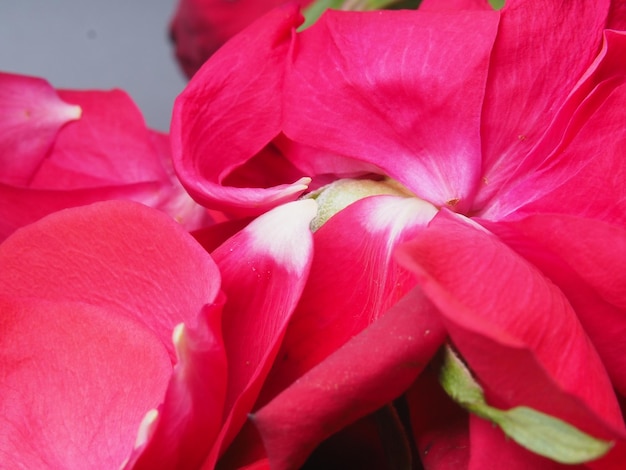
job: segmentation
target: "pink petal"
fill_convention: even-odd
[[[224,308],[222,330],[228,361],[228,386],[224,410],[224,426],[205,465],[210,468],[233,439],[245,421],[277,354],[288,323],[304,288],[312,260],[313,241],[309,225],[317,210],[317,204],[312,200],[303,200],[278,207],[256,219],[212,253],[223,277],[222,288],[228,298]]]
[[[479,208],[498,191],[503,182],[517,174],[525,174],[519,168],[525,159],[535,164],[545,159],[545,154],[531,151],[544,134],[575,84],[579,80],[598,52],[607,16],[609,1],[576,2],[563,9],[562,1],[554,0],[507,0],[502,13],[502,18],[492,56],[482,118],[484,184],[477,204]]]
[[[194,77],[175,103],[171,128],[173,155],[176,170],[183,184],[195,199],[210,208],[253,215],[261,213],[286,201],[293,200],[306,189],[309,179],[301,178],[292,183],[253,188],[228,186],[223,184],[228,175],[246,163],[265,148],[280,132],[282,109],[281,96],[285,62],[290,46],[292,33],[302,20],[296,7],[290,6],[276,9],[256,22],[222,48]]]
[[[11,468],[73,468],[88,469],[119,468],[131,449],[138,426],[144,414],[161,401],[171,370],[171,363],[167,352],[157,337],[141,323],[112,309],[80,302],[53,302],[30,299],[17,299],[3,296],[0,300],[2,315],[2,329],[0,339],[2,379],[0,385],[0,453]]]
[[[37,78],[17,75],[0,72],[0,165],[1,169],[0,182],[13,185],[24,185],[29,182],[48,153],[60,129],[67,123],[81,117],[81,107],[64,102],[47,81]]]
[[[383,173],[399,181],[420,197],[440,206],[451,205],[462,211],[468,208],[479,181],[481,168],[480,117],[491,49],[498,24],[499,14],[495,12],[429,13],[404,11],[400,12],[340,12],[328,11],[312,26],[297,36],[297,52],[286,77],[283,128],[286,135],[295,141],[333,155],[347,157],[376,166]],[[295,165],[304,169],[309,162],[294,161]]]
[[[379,319],[295,382],[267,405],[254,414],[253,420],[261,432],[272,468],[278,470],[299,467],[320,442],[357,419],[370,413],[397,397],[410,385],[445,339],[446,333],[439,321],[437,313],[418,290],[414,290]]]
[[[59,95],[66,101],[80,105],[83,112],[81,119],[64,127],[58,135],[53,149],[39,169],[30,187],[44,189],[73,189],[97,186],[105,186],[143,182],[167,180],[167,175],[161,161],[160,156],[152,142],[152,137],[144,122],[141,112],[126,93],[120,90],[106,91],[59,91]]]
[[[174,360],[174,353],[171,341],[171,331],[177,323],[193,320],[204,305],[213,301],[219,290],[220,279],[217,266],[199,244],[176,223],[164,214],[135,203],[110,201],[58,212],[16,232],[0,246],[0,293],[56,301],[84,302],[101,308],[113,310],[144,323],[163,343]]]
[[[621,227],[587,219],[550,214],[533,216],[505,225],[519,232],[506,234],[506,241],[541,268],[567,295],[587,333],[598,351],[614,385],[622,394],[626,394],[626,345],[623,340],[626,334],[626,282],[624,270],[626,263],[626,231]]]
[[[415,284],[411,274],[397,264],[392,255],[396,246],[412,238],[423,229],[436,212],[434,207],[416,198],[404,198],[393,196],[376,196],[362,199],[344,209],[331,218],[314,234],[315,254],[308,283],[291,321],[280,354],[282,358],[273,369],[271,377],[272,388],[264,390],[263,400],[267,400],[321,361],[383,314],[411,289]]]
[[[597,437],[614,440],[626,436],[622,417],[608,376],[596,352],[577,319],[576,314],[561,291],[549,281],[533,266],[517,255],[491,234],[448,212],[440,212],[425,231],[401,250],[401,259],[416,275],[425,293],[440,310],[453,342],[486,388],[493,407],[509,407],[523,404],[564,420]]]
[[[424,0],[419,5],[419,11],[437,11],[472,10],[493,10],[488,0]]]
[[[156,422],[151,425],[149,441],[139,443],[125,468],[140,469],[170,468],[175,469],[197,469],[208,453],[221,427],[221,418],[226,394],[227,374],[226,356],[220,330],[221,316],[224,299],[222,295],[217,303],[206,307],[199,316],[195,325],[176,328],[174,337],[178,359]]]
[[[117,199],[141,201],[148,205],[156,205],[158,200],[157,196],[162,188],[161,183],[153,182],[147,182],[120,186],[109,186],[98,188],[79,189],[66,191],[60,190],[33,189],[8,185],[0,183],[0,225],[0,242],[17,229],[34,222],[45,216],[67,208],[90,204],[101,201]]]
[[[626,189],[623,183],[626,179],[626,171],[623,163],[623,146],[626,139],[626,123],[623,110],[626,106],[626,84],[623,79],[626,73],[623,58],[626,53],[626,34],[607,31],[603,49],[598,59],[582,82],[579,90],[575,90],[572,100],[576,103],[579,93],[586,97],[571,114],[566,132],[554,148],[546,153],[542,164],[528,172],[498,197],[493,206],[480,215],[489,218],[514,218],[539,212],[550,212],[565,213],[626,223]]]

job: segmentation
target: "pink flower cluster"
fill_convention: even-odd
[[[302,30],[301,2],[240,2],[181,0],[171,27],[181,65],[193,77],[174,105],[171,133],[166,135],[147,129],[138,110],[124,92],[55,90],[42,79],[0,73],[0,461],[9,468],[237,469],[356,468],[389,469],[623,469],[626,461],[626,9],[621,1],[510,0],[497,12],[484,0],[424,0],[418,10],[328,11],[309,28]],[[461,361],[474,394],[448,386],[450,372],[444,349]]]

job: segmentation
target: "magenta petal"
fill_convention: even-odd
[[[529,248],[522,248],[523,254],[533,260],[568,295],[585,330],[598,351],[614,385],[622,394],[626,394],[626,345],[623,339],[626,335],[626,274],[624,270],[626,263],[626,231],[621,227],[583,218],[550,214],[533,216],[505,225],[522,233],[524,241],[514,234],[507,237],[507,242],[519,245],[520,241]],[[555,255],[560,262],[554,262],[547,254]]]
[[[595,436],[613,440],[626,436],[623,422],[613,389],[605,369],[564,294],[535,267],[516,254],[493,235],[467,221],[446,211],[439,214],[421,235],[401,249],[401,259],[416,275],[425,293],[439,309],[454,343],[488,391],[488,396],[494,406],[507,407],[523,404],[564,420]]]
[[[163,402],[160,408],[156,423],[149,423],[148,438],[147,442],[140,442],[125,468],[140,469],[170,468],[179,470],[190,469],[198,469],[211,448],[214,440],[221,427],[221,418],[226,394],[227,376],[226,356],[220,330],[221,316],[224,299],[222,295],[218,303],[204,308],[194,325],[177,327],[174,336],[178,359]]]
[[[280,354],[282,358],[272,370],[271,380],[274,390],[265,389],[263,399],[267,400],[274,394],[285,387],[337,349],[383,314],[410,290],[414,287],[415,282],[412,276],[392,258],[395,247],[412,238],[423,229],[437,211],[432,205],[415,198],[404,198],[393,196],[375,196],[360,200],[344,209],[331,218],[314,234],[315,254],[308,282],[290,324]]]
[[[39,167],[50,149],[59,130],[67,123],[81,117],[81,107],[64,102],[50,85],[42,79],[5,73],[0,73],[0,168],[0,181],[6,184],[23,185],[28,183]]]
[[[493,10],[488,0],[424,0],[419,5],[419,11],[443,11],[466,10]]]
[[[254,157],[280,133],[281,129],[284,64],[291,44],[291,35],[302,19],[296,6],[276,8],[234,38],[214,55],[194,77],[175,103],[171,128],[173,155],[176,170],[183,184],[196,200],[211,208],[230,211],[242,211],[249,215],[261,213],[286,201],[293,200],[306,189],[309,179],[303,178],[292,183],[263,188],[231,187],[222,184],[228,175]],[[254,43],[254,53],[249,46]]]
[[[317,210],[317,204],[312,200],[304,200],[283,205],[270,211],[256,219],[212,253],[222,273],[222,288],[227,298],[223,313],[222,328],[228,361],[228,386],[224,411],[224,426],[206,465],[210,467],[233,439],[247,418],[277,354],[288,323],[304,288],[313,257],[313,241],[309,225]]]
[[[90,204],[101,201],[119,199],[127,200],[142,201],[149,205],[156,202],[156,197],[162,185],[156,181],[143,183],[71,190],[52,190],[17,187],[0,183],[0,231],[0,241],[2,241],[17,229],[34,222],[50,214],[67,208]]]
[[[519,181],[500,197],[494,210],[505,215],[511,213],[510,218],[541,212],[566,213],[618,222],[624,224],[626,219],[626,170],[623,164],[623,150],[626,139],[626,122],[623,111],[626,107],[626,84],[624,80],[626,69],[623,58],[626,53],[626,34],[607,31],[604,46],[598,59],[576,93],[587,91],[585,99],[572,113],[566,133],[557,147],[541,165]],[[485,216],[492,218],[493,213],[489,212]]]
[[[490,54],[498,24],[498,12],[427,13],[406,11],[348,12],[327,11],[315,24],[298,35],[293,63],[286,77],[283,128],[286,135],[297,142],[329,152],[332,166],[336,154],[377,166],[384,173],[401,182],[418,196],[435,204],[457,206],[460,211],[468,208],[479,181],[481,168],[480,119]],[[304,168],[308,162],[293,161],[296,166]]]
[[[570,92],[598,53],[607,17],[609,1],[575,2],[565,8],[560,0],[507,0],[502,13],[502,18],[492,56],[483,112],[481,133],[483,137],[484,177],[487,184],[481,188],[481,199],[486,200],[499,190],[501,184],[517,172],[524,158],[541,161],[546,156],[538,152],[529,154],[547,129]],[[563,51],[577,51],[572,54]]]
[[[132,447],[143,414],[160,403],[171,372],[171,362],[160,340],[139,322],[115,311],[79,302],[52,302],[29,299],[18,300],[3,296],[0,302],[2,325],[0,333],[0,368],[3,372],[0,382],[0,452],[4,464],[12,468],[73,468],[87,469],[120,468]]]
[[[171,336],[172,328],[180,322],[192,320],[205,304],[213,302],[219,290],[220,278],[217,266],[203,248],[182,228],[167,215],[139,204],[119,201],[110,201],[58,212],[17,231],[0,246],[0,293],[56,301],[82,302],[122,313],[143,323],[157,335],[174,358]]]
[[[50,153],[43,163],[29,186],[33,188],[67,190],[72,189],[129,184],[151,181],[168,181],[167,175],[158,152],[153,144],[151,134],[146,126],[140,110],[126,93],[120,90],[106,91],[67,91],[59,90],[59,95],[68,102],[80,105],[83,112],[81,119],[66,126],[59,133]]]
[[[435,310],[419,290],[413,290],[383,316],[295,382],[267,405],[254,414],[253,420],[259,429],[264,442],[272,468],[277,470],[298,468],[320,442],[359,418],[372,412],[400,395],[413,381],[443,342],[446,334]]]

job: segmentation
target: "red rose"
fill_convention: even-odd
[[[593,468],[620,468],[626,434],[619,401],[626,394],[625,343],[621,338],[626,328],[623,264],[626,260],[626,169],[624,158],[626,81],[624,33],[605,29],[624,20],[608,1],[562,8],[560,2],[510,0],[502,11],[450,9],[443,3],[418,12],[329,12],[305,32],[294,33],[302,19],[294,8],[277,9],[234,38],[205,64],[176,102],[172,126],[175,167],[185,187],[204,205],[238,216],[259,214],[308,193],[328,210],[314,236],[315,258],[302,298],[291,321],[281,352],[256,406],[254,417],[274,469],[302,465],[318,443],[405,392],[412,415],[424,414],[416,400],[440,403],[425,381],[412,384],[436,348],[423,339],[434,331],[441,345],[444,330],[483,386],[490,405],[503,409],[524,405],[570,424],[592,436],[616,444]],[[552,468],[556,464],[523,449],[474,414],[469,420],[455,420],[459,427],[436,438],[471,444],[469,468],[488,468],[494,462],[514,462],[521,467]],[[415,330],[403,336],[399,311],[411,316]],[[416,430],[416,445],[426,453],[424,434],[435,435],[428,427]],[[408,341],[418,341],[417,350],[400,347]],[[394,343],[408,354],[395,354]]]

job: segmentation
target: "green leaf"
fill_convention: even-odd
[[[303,11],[305,22],[300,26],[299,31],[303,30],[307,28],[317,21],[317,20],[323,13],[327,9],[340,9],[345,1],[346,0],[316,0]]]
[[[601,440],[583,432],[564,421],[530,408],[521,406],[506,411],[502,411],[496,422],[506,434],[522,446],[538,454],[564,464],[581,464],[600,457],[607,453],[613,445],[612,442]]]
[[[446,346],[444,353],[444,362],[440,375],[440,383],[448,395],[461,406],[471,412],[498,425],[506,435],[526,449],[560,463],[569,464],[578,464],[597,459],[607,453],[613,445],[613,442],[602,440],[581,431],[567,422],[528,407],[521,406],[506,410],[497,409],[488,405],[485,400],[483,390],[473,377],[470,371],[450,347]]]
[[[390,8],[416,8],[422,0],[316,0],[306,8],[303,12],[305,19],[305,23],[298,29],[301,31],[307,28],[317,21],[326,9],[348,10],[359,11],[374,10]]]
[[[505,1],[506,0],[489,0],[490,5],[496,10],[499,10],[503,8]]]

